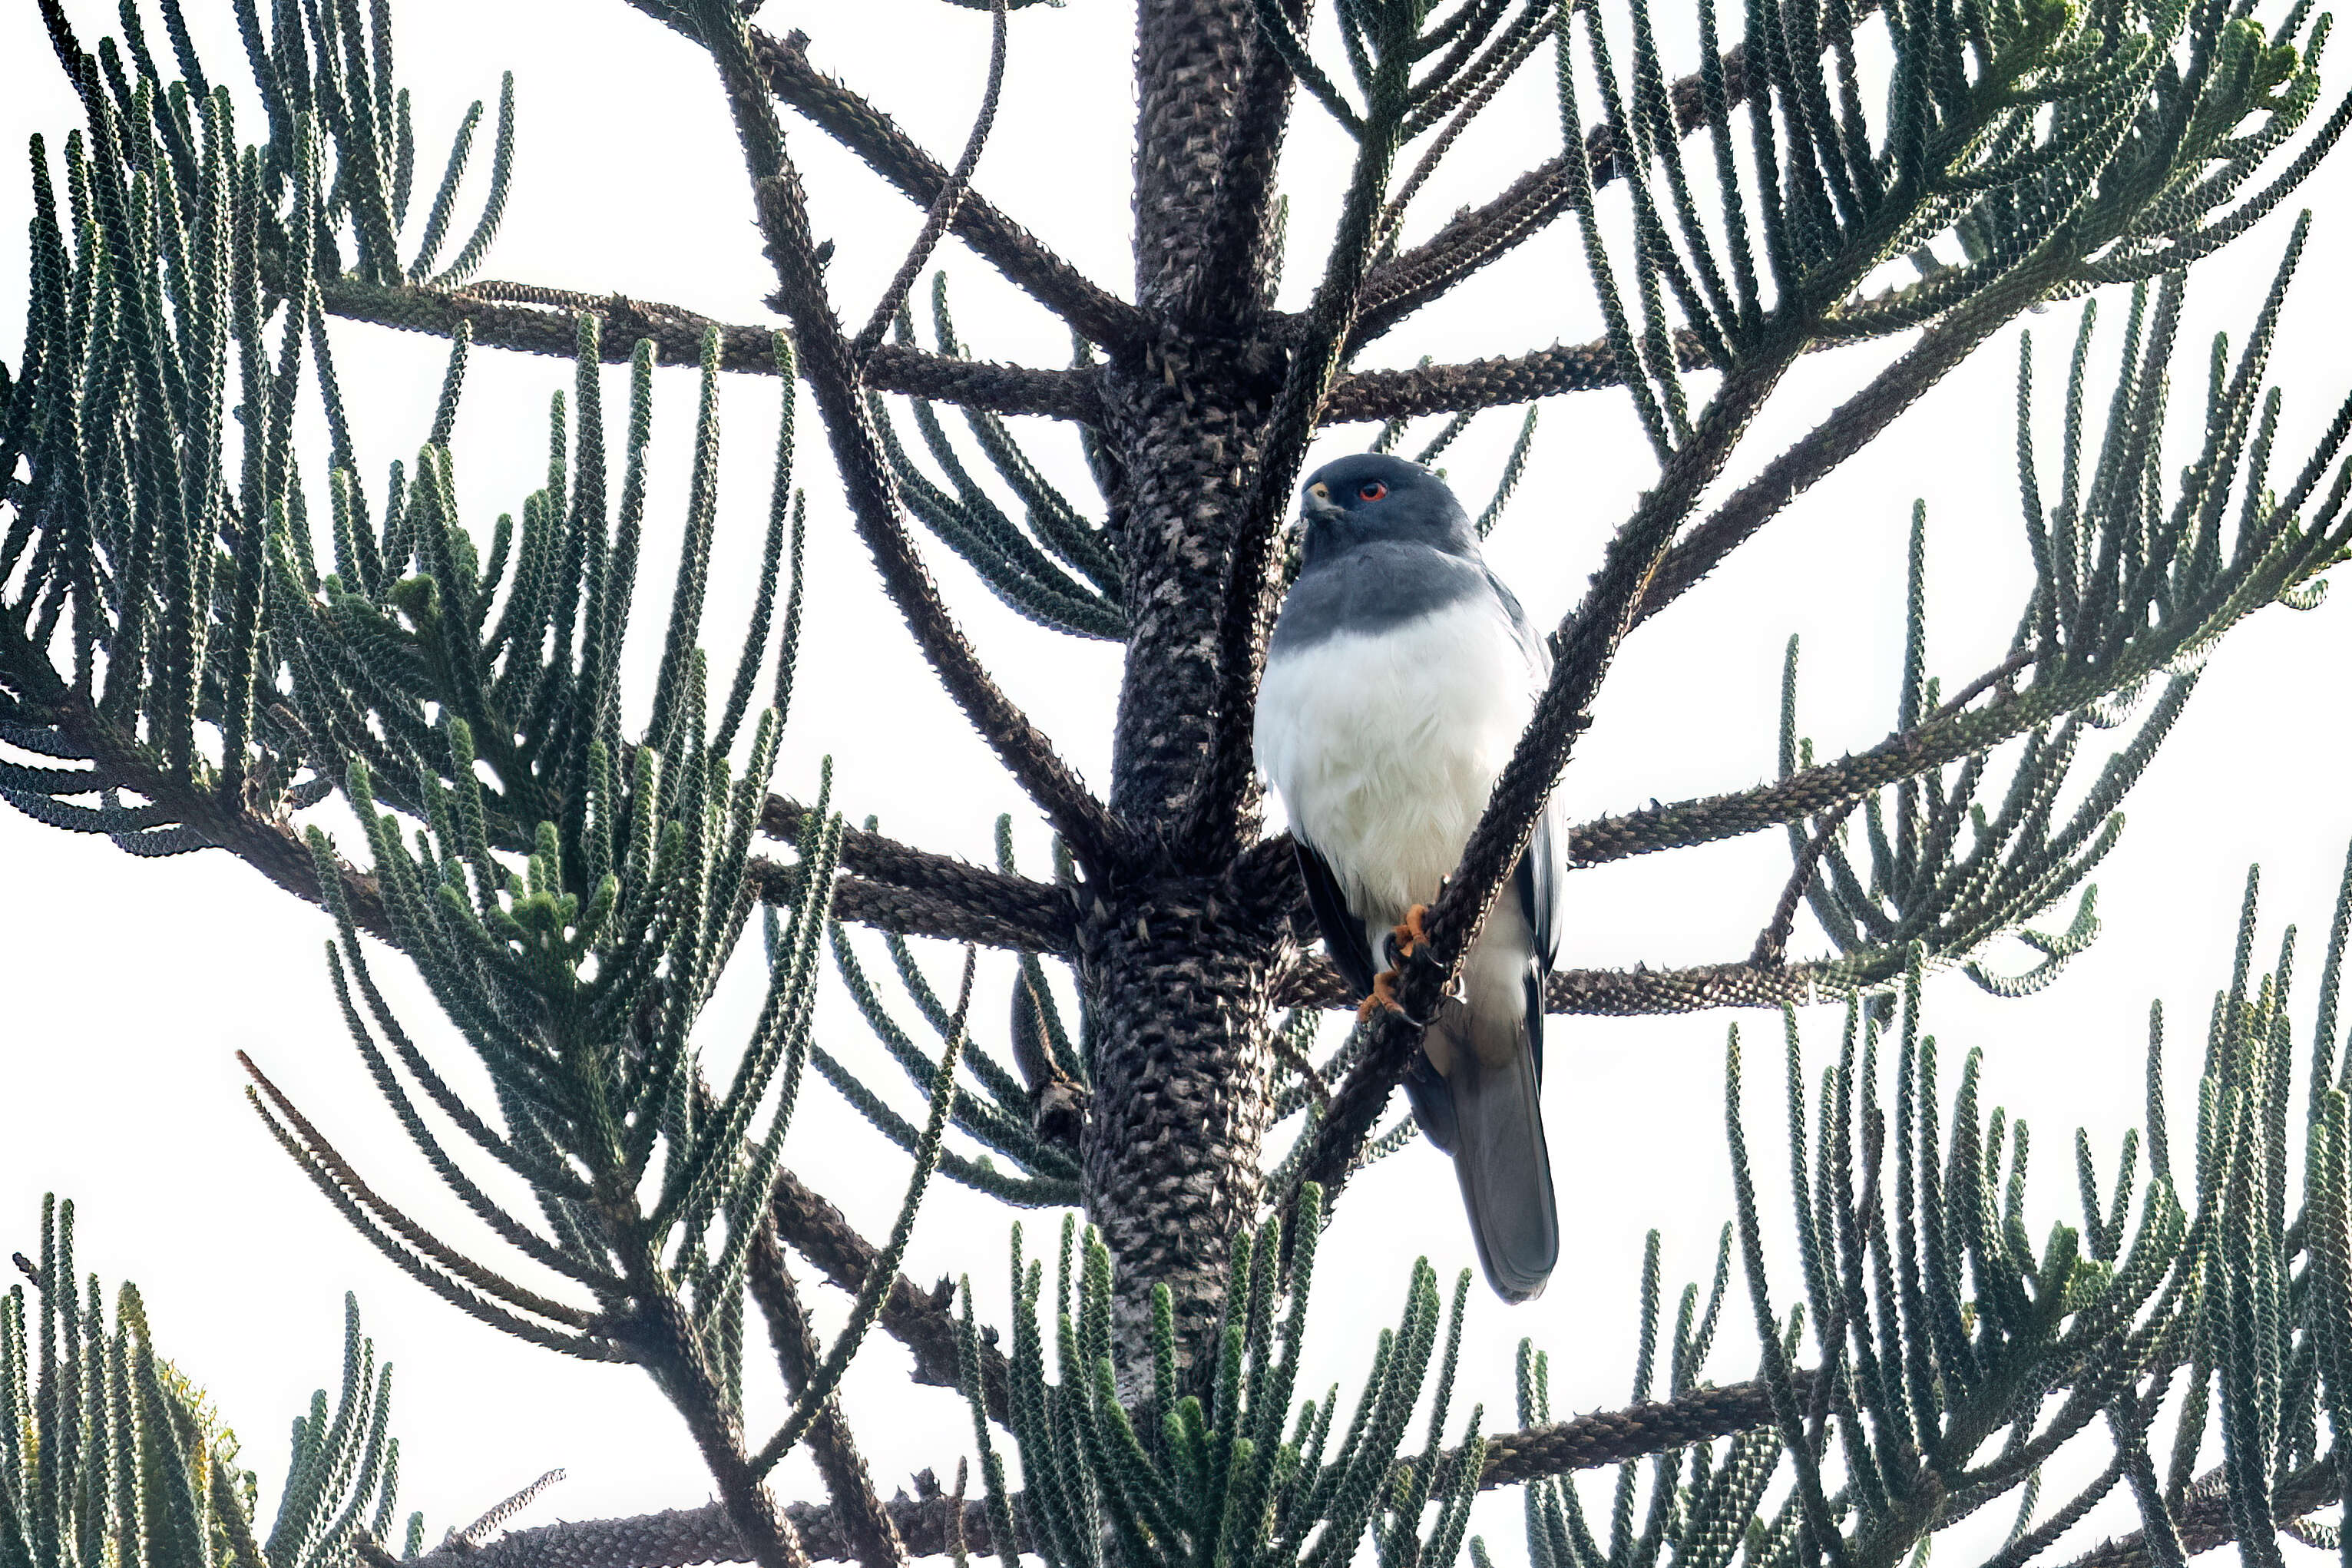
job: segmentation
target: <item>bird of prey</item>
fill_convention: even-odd
[[[1485,565],[1474,526],[1450,489],[1431,470],[1392,456],[1361,453],[1321,467],[1304,484],[1302,566],[1273,630],[1255,720],[1255,761],[1286,805],[1305,883],[1333,963],[1360,993],[1392,1004],[1392,974],[1374,973],[1379,942],[1406,953],[1421,936],[1420,915],[1456,865],[1548,679],[1551,658],[1513,595]],[[1558,1257],[1557,1213],[1538,1100],[1542,1039],[1542,984],[1554,958],[1560,831],[1549,812],[1463,967],[1460,989],[1429,1019],[1405,1085],[1423,1133],[1452,1156],[1484,1271],[1497,1295],[1515,1302],[1538,1296]]]

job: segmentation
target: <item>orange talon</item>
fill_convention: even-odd
[[[1397,971],[1388,970],[1375,975],[1371,991],[1360,1005],[1357,1015],[1360,1022],[1368,1021],[1382,1009],[1406,1016],[1395,991],[1400,976]]]
[[[1416,903],[1407,910],[1402,922],[1393,928],[1391,938],[1392,949],[1399,958],[1410,957],[1420,944],[1429,939],[1424,924],[1429,906]]]

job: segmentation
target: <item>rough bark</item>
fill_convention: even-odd
[[[1086,1203],[1117,1264],[1116,1326],[1127,1371],[1146,1372],[1151,1285],[1164,1282],[1176,1300],[1179,1337],[1189,1342],[1215,1321],[1232,1234],[1256,1218],[1261,1144],[1270,1109],[1271,982],[1290,953],[1287,912],[1270,900],[1239,894],[1228,874],[1188,868],[1181,834],[1212,755],[1225,586],[1234,532],[1250,493],[1279,372],[1270,349],[1166,331],[1145,351],[1140,365],[1105,367],[1106,432],[1126,478],[1112,504],[1127,572],[1128,646],[1115,735],[1111,807],[1135,845],[1135,863],[1086,890],[1078,933],[1080,982],[1094,1015],[1093,1089],[1085,1148]],[[1139,232],[1181,247],[1184,224],[1139,220]],[[1161,172],[1171,207],[1187,205],[1198,187]],[[1188,112],[1147,91],[1145,121]]]
[[[1179,1345],[1195,1344],[1217,1321],[1233,1234],[1255,1221],[1261,1193],[1259,1154],[1270,1111],[1271,977],[1290,953],[1286,917],[1239,901],[1225,883],[1160,879],[1148,898],[1093,900],[1080,921],[1080,978],[1094,1021],[1094,1087],[1084,1148],[1086,1201],[1117,1265],[1114,1320],[1125,1376],[1148,1376],[1152,1286],[1164,1283],[1173,1298]]]
[[[1123,459],[1125,491],[1118,510],[1128,581],[1126,606],[1129,630],[1115,737],[1111,808],[1130,826],[1166,839],[1183,819],[1211,754],[1222,631],[1218,615],[1231,563],[1230,541],[1264,449],[1265,422],[1276,387],[1273,377],[1251,374],[1253,357],[1217,345],[1178,341],[1154,344],[1139,373],[1106,374],[1107,424]]]
[[[1143,0],[1138,13],[1136,65],[1139,110],[1135,168],[1137,302],[1154,317],[1178,321],[1230,295],[1204,276],[1219,247],[1213,243],[1211,216],[1216,212],[1258,26],[1250,0]]]

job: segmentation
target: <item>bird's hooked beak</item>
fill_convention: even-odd
[[[1318,522],[1333,522],[1340,520],[1344,515],[1341,508],[1330,500],[1328,487],[1320,482],[1307,488],[1302,496],[1300,520],[1302,527]]]

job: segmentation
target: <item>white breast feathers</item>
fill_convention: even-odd
[[[1460,854],[1532,710],[1537,690],[1533,671],[1496,605],[1473,598],[1371,635],[1340,633],[1269,661],[1257,703],[1255,737],[1256,762],[1282,798],[1293,828],[1328,860],[1352,910],[1371,924],[1392,923],[1412,904],[1432,900]]]

